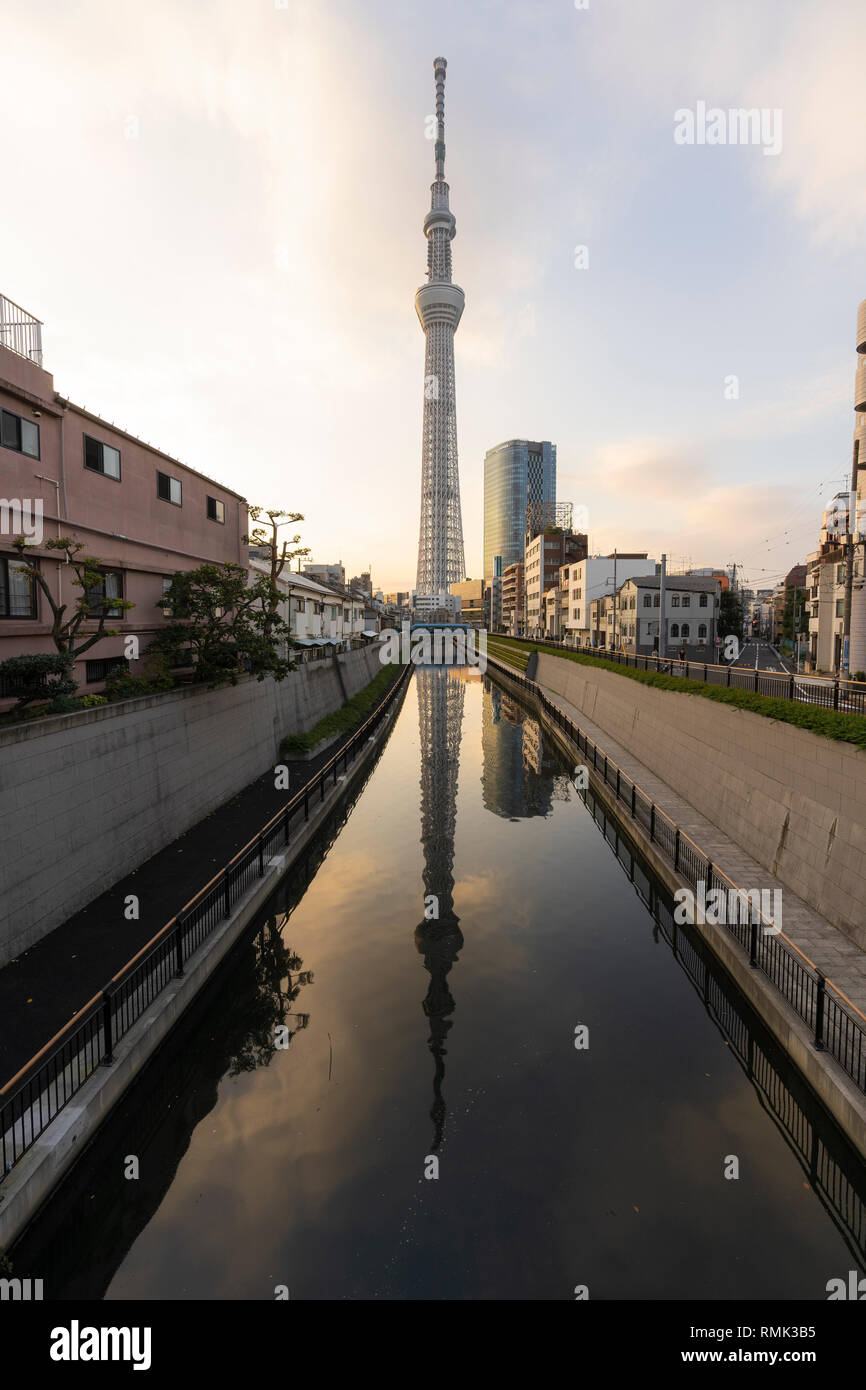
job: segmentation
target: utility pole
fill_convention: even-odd
[[[850,661],[850,643],[855,543],[855,535],[857,527],[858,448],[860,440],[854,441],[851,490],[849,495],[845,543],[845,588],[843,614],[843,636],[841,666],[843,674],[847,677],[849,673]]]
[[[613,587],[613,622],[612,645],[612,650],[616,651],[617,625],[617,552],[616,547],[613,554],[614,562]]]
[[[666,588],[666,554],[662,554],[661,558],[659,591],[660,607],[658,631],[658,643],[659,659],[663,661],[666,655],[666,635],[665,612]]]

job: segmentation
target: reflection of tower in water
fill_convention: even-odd
[[[464,942],[453,904],[453,868],[457,786],[465,685],[461,674],[446,666],[418,667],[415,677],[419,708],[421,759],[421,835],[424,857],[425,918],[416,929],[414,942],[431,977],[423,1008],[430,1024],[429,1046],[435,1061],[433,1106],[430,1113],[434,1123],[433,1151],[441,1147],[446,1109],[442,1088],[445,1072],[446,1041],[455,1005],[446,980]]]

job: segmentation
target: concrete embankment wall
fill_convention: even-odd
[[[859,748],[697,696],[659,690],[606,670],[540,653],[536,681],[573,703],[824,917],[866,950],[866,753]]]
[[[738,987],[864,1159],[866,1155],[866,1096],[827,1051],[814,1048],[814,1035],[763,971],[750,967],[747,955],[735,942],[725,925],[705,921],[697,923],[694,929],[708,944]],[[647,829],[640,821],[629,818],[615,792],[598,774],[590,773],[593,791],[616,823],[624,826],[624,834],[671,895],[689,884],[650,838]],[[538,716],[550,737],[575,761],[580,757],[579,749],[549,717],[532,695],[511,684],[507,675],[497,668],[495,678],[507,688],[512,688],[538,710]]]
[[[342,803],[359,792],[366,773],[379,756],[403,701],[406,684],[396,692],[382,721],[335,785],[328,787],[322,800],[312,797],[309,821],[295,820],[290,847],[265,861],[263,877],[255,877],[244,897],[236,903],[230,917],[221,921],[184,964],[184,976],[171,979],[113,1049],[113,1063],[97,1066],[70,1103],[65,1106],[6,1177],[0,1176],[0,1254],[9,1248],[53,1190],[170,1031],[271,896],[289,867],[306,853],[312,841]],[[364,663],[354,663],[355,677]]]
[[[368,647],[300,667],[281,682],[245,678],[236,686],[210,691],[187,688],[5,729],[0,735],[0,963],[1,967],[275,764],[282,736],[305,731],[364,687],[381,670],[378,648]]]

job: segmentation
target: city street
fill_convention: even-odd
[[[793,669],[792,664],[780,657],[767,641],[760,639],[745,644],[741,650],[739,659],[734,663],[735,666],[790,674]]]

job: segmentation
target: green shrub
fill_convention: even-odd
[[[9,658],[0,663],[0,675],[10,679],[17,688],[17,712],[34,702],[48,698],[55,702],[60,699],[72,696],[77,689],[77,685],[71,674],[73,663],[72,657],[66,653],[50,652],[52,653],[24,654]]]
[[[93,694],[86,694],[80,697],[80,706],[84,708],[89,708],[101,706],[108,704],[105,695]]]
[[[173,688],[175,683],[164,654],[148,651],[143,658],[141,676],[132,676],[125,666],[117,666],[110,671],[105,682],[105,697],[112,702],[161,692]]]
[[[325,738],[350,732],[361,724],[381,699],[399,668],[395,663],[389,663],[366,686],[339,709],[324,717],[309,731],[284,736],[280,744],[280,754],[288,760],[309,751]]]
[[[59,696],[40,708],[37,713],[47,715],[64,714],[78,711],[84,707],[82,697]]]

